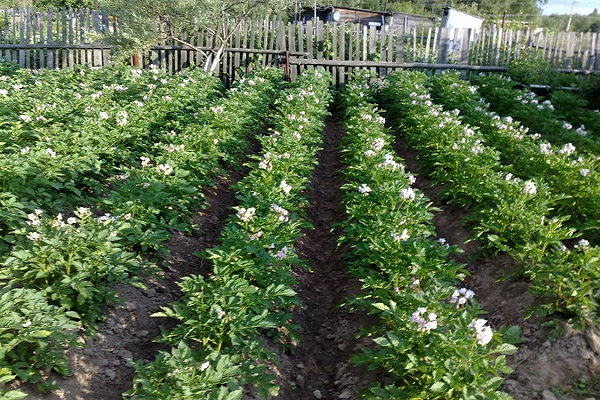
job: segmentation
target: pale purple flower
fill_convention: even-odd
[[[291,185],[287,184],[288,183],[284,180],[283,179],[280,183],[279,188],[283,190],[285,194],[289,194],[292,188]]]
[[[461,305],[466,303],[466,302],[474,297],[474,292],[471,290],[466,288],[462,288],[454,291],[450,297],[448,301],[453,304],[456,304]]]
[[[245,222],[249,221],[255,215],[256,211],[257,210],[253,207],[249,207],[251,208],[240,208],[237,213],[236,216],[241,220]]]
[[[250,235],[249,240],[251,240],[251,241],[259,239],[263,234],[263,233],[262,229],[254,234]]]
[[[276,204],[271,204],[271,209],[277,213],[278,215],[278,220],[282,222],[287,222],[289,219],[289,213],[287,210],[280,206]]]
[[[492,329],[488,326],[483,326],[480,330],[476,330],[476,335],[477,343],[482,346],[486,345],[491,341],[493,337],[493,333]]]
[[[39,214],[33,213],[31,213],[27,215],[28,220],[27,223],[27,224],[31,226],[37,226],[41,225],[41,221],[39,218]]]
[[[385,155],[385,161],[378,166],[390,168],[394,170],[395,170],[400,166],[401,166],[403,170],[403,166],[399,164],[394,160],[393,155],[389,154]]]
[[[432,330],[437,328],[437,315],[434,313],[429,313],[426,317],[423,315],[427,313],[427,309],[423,307],[419,307],[411,316],[410,321],[416,324],[419,331],[428,332]]]
[[[483,319],[475,319],[467,326],[475,331],[477,343],[482,346],[486,345],[491,341],[493,337],[493,333],[492,329],[488,326],[486,326],[487,320]]]
[[[372,148],[374,151],[378,151],[382,150],[385,144],[385,142],[383,138],[376,138],[373,143]]]
[[[408,200],[414,200],[416,196],[416,194],[412,188],[410,187],[408,187],[401,190],[400,193],[401,198]]]
[[[166,164],[159,164],[156,168],[158,172],[164,175],[170,175],[173,171],[173,167],[168,164],[164,163]]]
[[[540,146],[540,150],[542,154],[547,155],[552,154],[551,144],[549,143],[541,143]]]
[[[289,247],[285,246],[275,254],[274,257],[279,259],[283,259],[287,257],[288,253],[288,248]]]
[[[581,125],[580,127],[576,129],[576,133],[579,135],[584,137],[587,136],[588,132],[586,130],[584,125]]]
[[[576,147],[571,143],[566,143],[563,147],[559,152],[560,154],[564,154],[569,155],[575,152],[576,151]]]
[[[40,233],[36,232],[31,232],[31,233],[27,235],[27,238],[32,241],[40,240],[42,237],[42,235]]]
[[[358,187],[358,191],[365,196],[369,195],[370,191],[371,193],[371,188],[366,184],[362,184]]]
[[[122,110],[118,112],[115,119],[118,126],[123,126],[127,125],[128,118],[128,114],[127,111]]]
[[[537,192],[537,188],[534,182],[530,181],[529,181],[525,183],[525,184],[522,191],[524,194],[531,195],[535,195]]]
[[[408,229],[405,228],[401,233],[402,234],[395,233],[397,232],[392,233],[392,237],[394,241],[402,241],[407,240],[411,237],[410,236],[408,233]]]
[[[258,165],[259,168],[262,169],[269,171],[272,170],[273,167],[271,161],[267,159],[263,159]]]

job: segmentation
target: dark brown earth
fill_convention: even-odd
[[[298,268],[293,270],[299,284],[295,287],[305,307],[295,313],[294,320],[299,326],[299,344],[293,353],[280,354],[279,367],[272,367],[281,388],[278,400],[357,399],[357,391],[380,378],[351,365],[348,360],[351,354],[370,343],[365,339],[355,339],[361,327],[377,322],[371,317],[339,307],[346,297],[359,293],[360,283],[345,272],[343,260],[344,249],[337,247],[338,230],[334,225],[345,217],[339,189],[342,183],[340,155],[337,147],[344,131],[337,116],[328,120],[325,132],[326,141],[312,180],[308,216],[314,228],[305,230],[296,246],[299,255],[310,263],[313,272]],[[518,400],[587,399],[600,398],[600,336],[595,331],[575,332],[566,327],[565,334],[556,339],[549,338],[550,330],[542,326],[543,320],[532,318],[524,320],[524,310],[537,300],[527,292],[529,284],[515,273],[499,281],[509,271],[517,271],[516,263],[504,254],[486,258],[478,255],[478,242],[464,243],[470,235],[463,225],[464,212],[440,201],[440,187],[433,187],[425,177],[417,175],[417,184],[440,210],[434,218],[438,236],[465,250],[456,258],[472,273],[464,285],[475,291],[477,300],[488,313],[486,317],[493,327],[521,325],[523,342],[509,363],[516,370],[507,380],[503,388]],[[117,289],[125,304],[109,310],[94,337],[81,336],[85,347],[69,350],[68,354],[73,370],[73,376],[56,378],[58,389],[50,394],[41,394],[28,385],[25,389],[32,394],[27,398],[45,400],[117,400],[132,385],[133,369],[128,362],[133,359],[152,359],[160,347],[151,341],[170,321],[149,316],[178,298],[179,292],[176,282],[183,276],[193,273],[209,274],[210,265],[192,253],[214,246],[235,198],[230,186],[240,178],[240,173],[231,173],[205,192],[207,208],[195,213],[192,218],[199,234],[187,236],[177,232],[167,244],[171,254],[166,261],[169,267],[163,270],[159,279],[147,279],[145,290],[122,284]],[[415,152],[399,141],[395,146],[399,156],[406,160],[407,169],[418,174],[419,170]],[[592,383],[585,385],[574,385],[580,378]]]

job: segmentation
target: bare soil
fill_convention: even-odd
[[[360,292],[359,282],[344,270],[344,249],[337,246],[338,230],[334,224],[344,219],[340,188],[342,182],[339,143],[344,131],[336,114],[327,122],[324,148],[319,154],[319,163],[314,173],[310,193],[309,219],[315,229],[306,229],[296,245],[299,255],[310,262],[312,272],[299,268],[293,269],[298,283],[296,289],[305,307],[295,313],[294,321],[299,327],[300,341],[293,352],[281,354],[279,366],[272,368],[282,389],[276,399],[286,400],[333,399],[356,399],[359,390],[383,377],[353,366],[349,361],[350,355],[369,345],[368,339],[356,339],[360,328],[377,322],[372,317],[340,307],[346,298]],[[524,330],[519,350],[509,361],[515,371],[505,382],[504,389],[517,400],[600,399],[600,337],[596,331],[575,332],[566,327],[565,334],[555,339],[549,337],[550,329],[543,327],[544,320],[535,318],[524,319],[525,310],[537,300],[527,292],[529,283],[514,272],[519,268],[507,255],[483,257],[478,254],[478,242],[464,243],[470,236],[463,224],[464,212],[440,201],[440,187],[432,187],[426,177],[417,175],[417,185],[440,210],[434,218],[438,236],[465,250],[456,258],[472,273],[464,285],[475,291],[479,303],[488,311],[487,318],[493,327],[519,325]],[[235,197],[230,186],[241,177],[233,172],[205,192],[207,207],[195,213],[193,218],[198,234],[187,236],[176,232],[167,245],[171,253],[159,279],[148,279],[145,291],[129,285],[119,285],[116,290],[125,304],[111,308],[94,336],[82,336],[84,347],[68,350],[68,356],[73,368],[73,376],[55,378],[59,389],[44,395],[28,384],[22,388],[32,394],[27,398],[43,400],[117,400],[132,386],[133,370],[129,361],[139,359],[152,360],[161,347],[151,339],[172,322],[165,319],[150,317],[154,312],[178,299],[180,293],[176,283],[182,276],[193,273],[209,274],[210,264],[192,254],[215,245],[226,217],[235,203]],[[419,173],[417,154],[399,140],[395,148],[412,172]],[[574,385],[580,378],[592,383],[582,388]],[[549,389],[560,389],[555,398]]]

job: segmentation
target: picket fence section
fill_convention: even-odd
[[[300,24],[274,19],[251,19],[238,23],[233,23],[219,30],[219,37],[212,31],[192,29],[182,33],[179,41],[162,41],[146,52],[132,57],[132,64],[144,67],[152,65],[171,71],[176,71],[195,65],[203,65],[207,59],[222,43],[221,38],[228,37],[218,72],[227,81],[234,79],[238,73],[260,66],[277,65],[286,69],[292,78],[305,68],[322,66],[331,71],[338,83],[344,82],[354,68],[370,68],[374,73],[385,74],[398,68],[417,67],[423,68],[503,71],[511,61],[533,53],[547,60],[554,68],[575,72],[600,73],[600,33],[555,32],[551,33],[522,30],[505,30],[495,27],[478,30],[425,27],[379,29],[354,24],[311,22]],[[83,9],[40,10],[23,8],[0,10],[0,57],[11,60],[26,68],[62,68],[82,64],[97,66],[111,66],[111,44],[100,39],[99,33],[114,32],[119,27],[106,11]]]

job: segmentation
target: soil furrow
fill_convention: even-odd
[[[360,282],[350,277],[343,264],[344,249],[338,247],[337,242],[340,232],[334,225],[345,218],[340,188],[343,183],[339,146],[344,130],[340,121],[340,116],[336,114],[326,122],[324,148],[318,155],[318,164],[313,173],[309,201],[308,218],[314,229],[305,230],[296,246],[299,256],[309,262],[313,272],[295,269],[298,285],[296,289],[305,308],[295,313],[294,322],[300,326],[300,340],[294,354],[282,360],[279,370],[284,378],[278,399],[286,400],[305,399],[357,398],[356,392],[366,384],[366,374],[349,364],[349,357],[363,345],[356,337],[360,327],[365,325],[369,317],[340,307],[346,298],[360,292]]]

